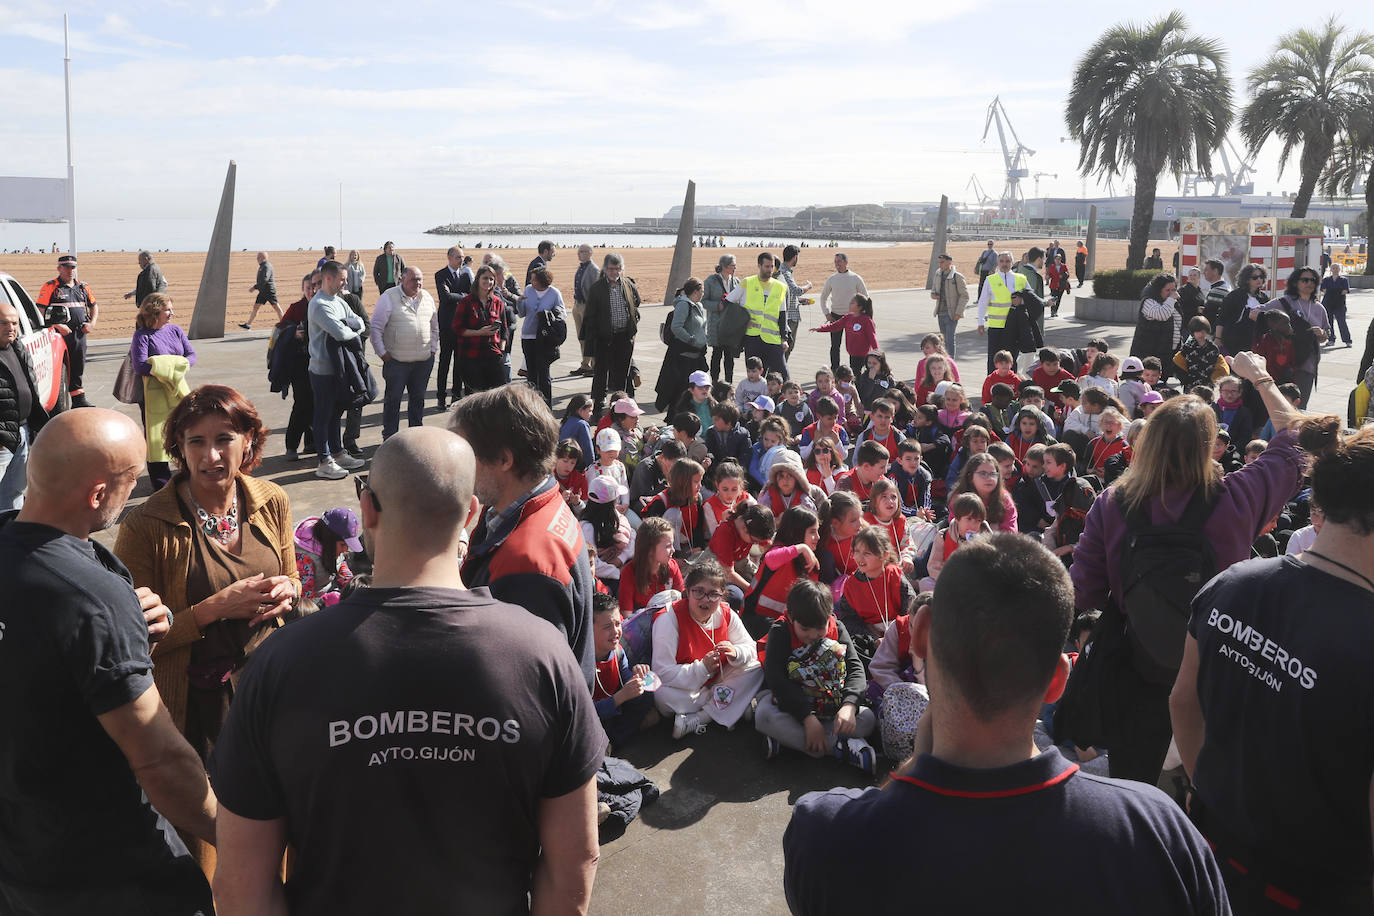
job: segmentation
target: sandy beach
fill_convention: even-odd
[[[134,288],[138,268],[134,252],[97,252],[80,254],[79,277],[91,287],[101,307],[94,339],[129,337],[133,333],[135,310],[132,301],[122,297]],[[902,243],[886,247],[849,250],[851,268],[861,275],[871,290],[924,287],[930,256],[929,243]],[[175,303],[178,323],[189,328],[205,259],[204,252],[170,252],[155,255]],[[636,280],[646,302],[662,302],[673,253],[671,248],[641,248],[625,250],[626,274]],[[236,323],[247,320],[255,295],[248,291],[256,279],[256,251],[235,251],[231,256],[227,331],[237,332]],[[269,251],[276,274],[280,304],[284,308],[299,297],[300,278],[315,266],[321,251]],[[46,281],[56,276],[56,256],[51,254],[0,254],[0,271],[12,274],[34,297]],[[718,248],[693,250],[693,273],[702,278],[712,272],[721,254],[733,253],[740,259],[740,277],[751,274],[760,248]],[[810,280],[817,295],[833,267],[834,249],[805,248],[796,271],[798,282]],[[426,287],[432,289],[432,275],[446,264],[445,248],[399,250],[407,265],[417,265],[424,270]],[[552,264],[556,286],[568,291],[577,267],[576,250],[560,248]],[[1103,269],[1124,268],[1127,248],[1125,240],[1099,241],[1097,266]],[[958,270],[969,276],[986,242],[955,242],[949,246]],[[520,282],[535,250],[514,248],[499,250]],[[369,275],[364,298],[370,308],[377,295],[369,273],[378,250],[359,251]],[[1045,245],[1044,239],[1006,242],[998,246],[1020,253],[1033,244]],[[266,328],[276,318],[266,306],[256,319],[255,328]],[[1072,258],[1074,239],[1066,237],[1060,240]],[[477,262],[484,250],[467,249]],[[593,254],[598,263],[606,251],[599,249]],[[1169,243],[1150,242],[1167,250]]]

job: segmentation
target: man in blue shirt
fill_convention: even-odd
[[[364,323],[348,306],[341,294],[346,281],[344,264],[330,259],[320,269],[321,288],[308,305],[308,336],[309,370],[314,401],[313,428],[319,463],[315,476],[327,479],[340,479],[347,476],[348,472],[362,467],[365,462],[348,454],[343,449],[341,417],[347,406],[342,393],[336,391],[335,372],[328,345],[328,338],[343,342],[359,338],[364,330]]]
[[[1330,275],[1321,280],[1320,287],[1322,295],[1322,304],[1326,310],[1331,326],[1328,330],[1328,346],[1334,345],[1334,330],[1339,329],[1343,343],[1348,348],[1353,345],[1352,335],[1347,323],[1347,295],[1350,289],[1349,280],[1342,275],[1342,268],[1339,262],[1333,262],[1330,266]]]
[[[1028,894],[1078,850],[1091,850],[1100,867],[1074,870],[1073,895],[1105,913],[1231,913],[1219,868],[1205,841],[1173,802],[1154,787],[1087,774],[1054,749],[1038,752],[1032,737],[1040,704],[1060,697],[1071,667],[1063,653],[1073,613],[1073,587],[1063,565],[1041,543],[1017,534],[996,532],[960,545],[943,566],[931,605],[918,610],[911,631],[913,653],[923,658],[931,702],[918,726],[914,757],[894,770],[892,781],[882,789],[841,789],[806,795],[798,802],[784,840],[786,896],[794,913],[890,912],[901,898],[926,912],[1012,912],[1026,907]],[[862,836],[866,864],[861,876],[836,857],[837,842]]]

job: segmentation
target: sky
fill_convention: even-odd
[[[1004,4],[965,0],[924,3],[802,0],[584,0],[580,3],[503,0],[469,4],[406,1],[320,4],[283,0],[67,0],[0,0],[0,108],[5,134],[0,175],[64,176],[62,13],[71,18],[73,117],[78,213],[88,217],[183,218],[213,215],[230,158],[238,163],[236,214],[260,219],[336,214],[340,181],[350,217],[413,221],[417,229],[450,221],[626,221],[680,204],[687,178],[697,181],[697,204],[829,205],[967,197],[970,175],[999,196],[1005,171],[995,129],[981,142],[990,101],[999,95],[1022,142],[1037,151],[1029,162],[1043,196],[1079,196],[1085,189],[1061,114],[1078,54],[1125,15],[1117,4],[1033,4],[1023,19]],[[1218,24],[1239,100],[1245,76],[1286,28],[1320,25],[1338,7],[1257,0],[1192,8],[1191,25],[1201,31]],[[1297,189],[1293,165],[1280,179],[1272,143],[1258,156],[1257,192]],[[1353,5],[1340,12],[1342,23],[1374,32],[1374,6]],[[1130,4],[1136,20],[1156,18],[1171,7]]]

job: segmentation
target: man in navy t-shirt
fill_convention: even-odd
[[[487,588],[465,589],[455,561],[465,518],[473,509],[474,455],[464,439],[435,427],[412,427],[393,436],[377,450],[369,480],[360,486],[360,517],[375,555],[372,585],[324,612],[290,624],[263,643],[246,670],[211,760],[212,778],[220,798],[215,903],[220,916],[277,912],[338,915],[352,913],[520,913],[587,906],[597,859],[595,775],[608,744],[579,668],[563,636],[543,620],[492,598]],[[288,839],[295,853],[290,878],[283,888],[279,867]]]
[[[1073,588],[1063,565],[1040,543],[1012,533],[996,533],[960,546],[943,568],[931,605],[920,609],[912,629],[913,651],[924,659],[931,701],[918,729],[915,758],[899,766],[884,789],[840,789],[803,796],[784,837],[786,897],[794,913],[894,912],[903,906],[924,912],[1011,912],[1024,910],[1047,875],[1062,873],[1076,852],[1090,850],[1094,866],[1073,871],[1073,897],[1104,913],[1230,914],[1221,874],[1209,848],[1178,807],[1154,787],[1085,774],[1054,749],[1038,754],[1032,736],[1040,703],[1059,698],[1071,665],[1062,652],[1073,614]],[[865,867],[861,875],[845,864],[844,847],[851,841],[863,844]]]

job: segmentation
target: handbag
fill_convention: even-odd
[[[538,341],[548,354],[551,362],[555,362],[561,358],[559,347],[567,340],[567,326],[566,319],[559,313],[553,310],[544,310],[539,313],[536,333]]]
[[[143,403],[143,388],[142,381],[134,370],[131,351],[125,355],[116,376],[112,392],[115,399],[122,403],[129,404]]]

